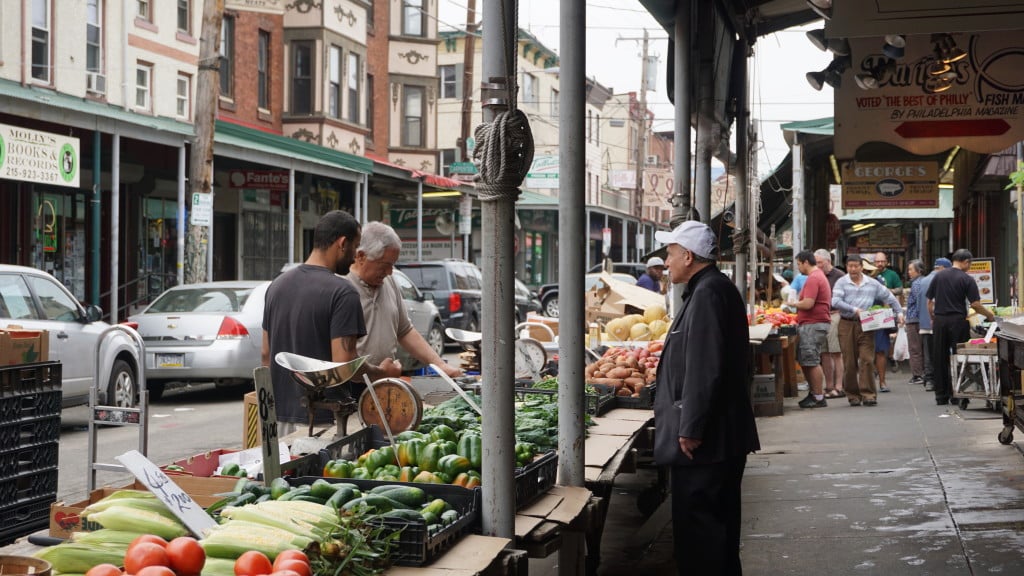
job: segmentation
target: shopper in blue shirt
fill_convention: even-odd
[[[663,259],[659,257],[652,257],[647,262],[647,271],[637,281],[636,285],[658,293],[662,293],[662,288],[661,281],[664,273],[665,263]]]

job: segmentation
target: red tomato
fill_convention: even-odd
[[[275,566],[278,561],[282,561],[286,559],[297,559],[309,564],[309,559],[307,555],[300,550],[285,550],[278,555],[275,559]]]
[[[272,573],[268,576],[301,576],[299,573],[292,570],[279,570]]]
[[[165,566],[155,566],[147,566],[136,572],[134,576],[176,576],[174,571],[170,568]]]
[[[173,539],[168,544],[166,550],[170,563],[170,567],[180,576],[195,576],[200,574],[205,563],[205,552],[196,539],[186,536]]]
[[[168,566],[169,562],[167,553],[164,547],[151,542],[141,542],[130,545],[126,552],[124,563],[126,573],[138,576],[140,570],[146,567],[153,566]]]
[[[284,571],[293,571],[299,574],[299,576],[311,576],[311,569],[309,563],[298,559],[284,559],[276,558],[273,565],[273,569],[275,572]]]
[[[106,563],[108,564],[100,564],[91,568],[86,572],[86,576],[122,576],[122,572],[120,568],[112,564]]]
[[[160,545],[162,547],[166,547],[168,543],[166,540],[161,537],[155,535],[149,534],[145,534],[137,537],[130,543],[129,548],[141,542],[148,542]]]
[[[273,565],[267,556],[260,552],[256,551],[249,551],[242,554],[236,561],[234,565],[234,571],[237,576],[255,576],[269,574],[273,571]]]

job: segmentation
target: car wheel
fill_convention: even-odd
[[[443,355],[444,351],[445,337],[442,326],[438,323],[434,323],[431,327],[427,335],[426,339],[430,347],[439,355]]]
[[[147,381],[146,386],[149,395],[149,399],[151,402],[160,400],[165,392],[166,384],[163,382],[151,382]]]
[[[108,385],[106,403],[110,406],[125,408],[135,407],[136,402],[137,389],[134,371],[125,360],[117,359],[113,364]]]
[[[558,298],[557,296],[552,296],[545,301],[543,305],[543,309],[545,314],[549,317],[558,318],[559,315]]]

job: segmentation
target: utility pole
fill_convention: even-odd
[[[620,38],[616,40],[640,40],[642,48],[641,81],[640,85],[638,105],[640,121],[635,153],[635,162],[634,209],[639,221],[638,226],[638,234],[642,232],[644,216],[644,185],[643,180],[646,146],[647,112],[647,104],[646,93],[648,84],[649,32],[644,28],[643,38]],[[638,260],[642,255],[642,251],[637,243]]]
[[[187,228],[185,259],[184,282],[188,284],[207,281],[207,251],[209,244],[209,231],[212,224],[212,175],[214,132],[216,105],[219,94],[219,56],[220,34],[224,9],[224,0],[204,0],[196,89],[195,136],[192,143],[189,173],[191,217]],[[197,206],[208,206],[211,220],[207,225],[196,225],[195,214]]]
[[[477,0],[467,0],[466,36],[464,40],[464,63],[461,117],[461,126],[460,139],[458,144],[461,152],[460,160],[467,161],[470,157],[467,143],[470,135],[470,130],[473,101],[472,99],[473,89],[475,50],[475,43],[477,30],[475,6]]]

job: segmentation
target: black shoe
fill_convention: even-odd
[[[801,400],[798,404],[800,408],[814,408],[827,407],[827,402],[823,397],[820,401],[815,399],[814,395],[810,394],[808,396]]]
[[[919,376],[915,376],[909,380],[908,384],[913,384],[922,385],[925,383],[923,378]]]
[[[873,399],[866,399],[864,400],[863,401],[863,405],[866,406],[877,406],[877,400]]]
[[[936,398],[936,404],[939,405],[946,405],[950,403],[950,399],[948,398]]]
[[[859,400],[850,400],[848,404],[852,407],[858,407],[862,405],[862,402]]]

